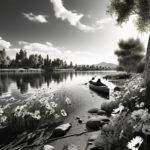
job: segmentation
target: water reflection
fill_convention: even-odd
[[[8,93],[16,87],[16,90],[20,90],[18,92],[21,94],[29,93],[30,89],[36,89],[43,88],[43,86],[47,87],[48,88],[53,84],[55,84],[57,86],[61,84],[62,83],[66,83],[67,85],[71,84],[88,82],[88,80],[92,77],[96,75],[100,75],[101,76],[111,73],[112,72],[100,72],[95,71],[90,72],[74,72],[66,73],[68,72],[58,73],[40,74],[0,74],[0,96],[2,96],[4,94]]]
[[[17,87],[20,91],[22,94],[27,92],[29,87],[29,86],[33,88],[41,88],[44,83],[46,83],[48,87],[49,86],[51,82],[59,83],[65,81],[69,76],[71,80],[73,75],[72,73],[54,73],[50,74],[14,74],[16,75],[10,74],[1,74],[0,77],[0,95],[2,95],[4,93],[8,92],[8,89],[11,83],[14,82],[16,83]]]

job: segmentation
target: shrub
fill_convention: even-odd
[[[130,117],[126,112],[123,112],[121,115],[114,118],[113,119],[108,125],[106,125],[103,127],[101,132],[96,141],[95,145],[99,147],[101,147],[105,150],[118,150],[123,149],[121,150],[126,150],[127,148],[126,146],[128,142],[132,137],[134,131],[133,126],[129,121],[128,123],[128,121]]]
[[[105,150],[125,150],[129,148],[126,148],[132,145],[130,144],[135,144],[137,142],[137,143],[139,147],[142,145],[144,148],[144,145],[148,145],[147,137],[150,136],[150,114],[147,108],[146,107],[144,100],[146,88],[145,88],[143,80],[141,76],[137,75],[136,75],[124,85],[124,89],[125,90],[121,91],[120,95],[115,97],[115,101],[114,101],[107,103],[102,104],[102,109],[110,113],[112,113],[113,108],[118,108],[114,110],[119,110],[118,106],[122,106],[122,109],[124,106],[124,109],[117,114],[112,115],[110,123],[102,128],[101,133],[97,139],[96,142],[96,146],[101,147]],[[141,139],[139,142],[134,140]],[[136,149],[134,146],[138,146],[137,145],[133,145],[133,149],[134,148]]]

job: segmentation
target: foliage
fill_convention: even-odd
[[[50,59],[48,55],[46,56],[48,57],[44,58],[40,55],[34,54],[29,55],[29,57],[28,58],[27,53],[26,51],[21,49],[17,54],[16,52],[16,56],[15,59],[10,60],[9,57],[6,56],[6,52],[5,49],[1,51],[0,52],[0,67],[3,68],[26,68],[24,69],[31,68],[44,68],[45,70],[49,69],[58,68],[68,68],[73,67],[73,63],[71,61],[69,65],[65,62],[67,61],[60,60],[62,59],[57,58],[53,60]]]
[[[131,147],[138,150],[140,146],[145,147],[142,149],[149,149],[147,141],[147,138],[150,137],[150,114],[147,106],[144,101],[146,90],[144,82],[142,76],[138,75],[136,75],[124,84],[124,90],[120,92],[115,93],[114,92],[115,100],[110,103],[111,102],[102,105],[105,105],[105,110],[110,110],[110,107],[112,112],[111,116],[111,120],[109,124],[104,126],[103,127],[101,133],[96,141],[96,146],[101,147],[105,150],[118,150],[122,149],[123,150],[130,149]],[[118,103],[117,109],[115,103]],[[114,107],[113,112],[111,107]]]
[[[102,70],[112,70],[116,68],[106,67],[99,66],[93,65],[75,65],[76,66],[74,68],[78,71],[89,71]]]
[[[133,39],[131,38],[126,41],[122,40],[119,41],[118,46],[119,44],[119,49],[115,51],[115,54],[118,56],[119,66],[123,68],[128,72],[134,71],[135,72],[136,72],[138,65],[142,60],[143,58],[144,47],[142,43],[141,43],[139,39]]]
[[[136,21],[136,25],[139,31],[145,31],[145,32],[150,30],[150,1],[148,0],[110,0],[110,5],[109,3],[107,12],[112,15],[115,14],[117,16],[117,20],[118,24],[122,24],[124,22],[128,21],[128,20],[131,15],[135,15],[137,16]]]
[[[6,56],[6,52],[4,48],[3,50],[0,50],[0,68],[6,67],[7,68],[9,64],[10,60],[9,57]]]
[[[111,119],[113,120],[107,125],[103,126],[102,130],[96,141],[96,145],[103,148],[105,150],[120,150],[120,149],[124,150],[128,149],[126,147],[128,141],[132,138],[132,133],[133,135],[134,130],[133,126],[128,121],[130,118],[131,117],[126,114],[128,113],[123,112],[121,115]]]
[[[58,103],[54,102],[57,98],[64,99],[66,103],[66,105],[70,105],[71,101],[68,97],[64,97],[64,95],[56,98],[55,96],[54,98],[54,93],[49,93],[49,91],[44,91],[43,93],[43,88],[42,90],[38,90],[35,94],[28,98],[24,100],[24,102],[17,103],[19,102],[17,102],[13,104],[9,104],[1,106],[0,107],[0,127],[8,127],[9,131],[14,132],[22,132],[26,130],[31,130],[35,129],[41,125],[46,123],[47,127],[52,125],[53,123],[57,122],[62,121],[63,117],[67,117],[67,113],[65,109],[60,107],[58,107]]]

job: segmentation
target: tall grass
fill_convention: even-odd
[[[144,101],[145,99],[145,94],[146,88],[145,88],[142,76],[138,75],[136,75],[124,85],[124,90],[118,95],[120,96],[116,96],[115,101],[110,101],[112,102],[102,104],[101,108],[107,112],[110,113],[114,112],[116,109],[119,110],[119,108],[116,108],[122,106],[123,109],[117,114],[112,115],[110,123],[102,128],[101,133],[96,141],[96,146],[101,147],[105,150],[124,150],[128,149],[129,144],[130,146],[137,142],[137,145],[143,143],[143,145],[148,145],[147,137],[150,136],[150,114]],[[140,141],[134,141],[134,139],[141,139],[139,138],[143,139]],[[134,137],[138,136],[138,138]]]

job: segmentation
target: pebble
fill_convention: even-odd
[[[70,146],[66,146],[63,150],[78,150],[78,147],[75,145],[68,145]]]
[[[65,123],[67,124],[63,124],[55,128],[52,134],[52,136],[57,137],[57,136],[61,136],[65,135],[70,128],[71,128],[71,124],[69,123]]]
[[[80,119],[79,118],[78,123],[82,124],[83,121]]]
[[[97,108],[93,108],[89,110],[88,109],[88,113],[97,113],[99,109]]]
[[[102,110],[98,110],[97,115],[106,115],[107,114],[106,111]]]
[[[49,145],[44,145],[44,149],[42,150],[54,150],[55,148],[53,146]]]

